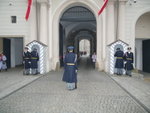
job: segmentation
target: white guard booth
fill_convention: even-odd
[[[46,64],[47,55],[48,51],[47,53],[47,45],[46,45],[41,42],[35,40],[26,45],[29,49],[30,53],[34,48],[36,48],[39,55],[38,70],[39,73],[41,74],[45,74],[47,69],[46,70],[47,65],[46,67],[47,62]]]
[[[108,57],[107,55],[108,59],[107,57],[108,61],[107,68],[109,74],[111,74],[111,75],[116,73],[115,65],[116,59],[114,56],[115,53],[117,48],[120,48],[124,53],[127,52],[127,47],[130,46],[126,43],[120,40],[118,40],[108,45],[107,51]],[[125,74],[125,71],[124,72]]]

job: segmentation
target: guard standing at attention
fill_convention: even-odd
[[[29,75],[30,74],[30,70],[31,64],[30,66],[31,62],[31,54],[28,50],[28,47],[25,47],[23,55],[23,58],[24,70],[23,74],[25,75]]]
[[[35,47],[31,53],[31,67],[32,73],[33,75],[37,75],[38,73],[38,66],[39,56],[36,48]]]
[[[124,53],[121,49],[120,51],[120,48],[117,48],[117,50],[114,56],[116,57],[116,60],[115,67],[117,70],[117,75],[123,75],[124,62],[123,55],[124,57]]]
[[[77,87],[77,63],[76,65],[77,61],[77,55],[73,52],[74,48],[73,46],[70,46],[66,49],[68,49],[68,53],[65,55],[64,62],[64,70],[63,79],[62,80],[67,83],[67,88],[70,90],[76,89]]]
[[[132,52],[131,51],[131,47],[128,47],[128,51],[124,54],[125,65],[126,75],[130,76],[131,78],[132,74],[132,70],[135,69],[133,67],[134,57]]]

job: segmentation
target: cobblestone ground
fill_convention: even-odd
[[[57,72],[51,72],[47,75],[41,78],[29,85],[14,93],[6,98],[2,100],[0,100],[0,113],[148,113],[137,103],[123,90],[110,78],[105,74],[104,73],[93,70],[87,68],[85,69],[79,70],[78,79],[78,89],[72,91],[68,91],[65,86],[66,84],[61,81],[63,71]]]

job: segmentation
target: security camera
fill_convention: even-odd
[[[134,3],[138,2],[136,1],[138,0],[134,0]]]

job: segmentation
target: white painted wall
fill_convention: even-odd
[[[143,70],[143,54],[142,41],[144,40],[140,39],[136,39],[135,41],[136,55],[135,57],[136,59],[135,63],[136,69],[141,70]]]
[[[125,24],[125,38],[127,43],[134,48],[135,42],[135,26],[137,21],[139,17],[145,13],[150,11],[150,0],[137,0],[137,3],[133,3],[130,5],[128,1],[126,4],[126,9]]]
[[[135,34],[136,38],[142,38],[140,37],[150,39],[150,12],[148,13],[147,13],[141,16],[138,20],[136,24],[136,30]]]
[[[28,43],[29,37],[29,21],[26,21],[25,19],[25,15],[27,7],[27,0],[0,0],[0,37],[16,37],[20,36],[27,37],[26,39],[25,37],[25,42]],[[17,16],[17,23],[13,24],[12,22],[11,24],[11,16]]]
[[[15,65],[18,66],[16,65],[21,65],[23,60],[22,53],[23,55],[23,39],[19,38],[18,38],[16,39],[15,40]]]
[[[11,67],[16,67],[17,65],[21,65],[22,63],[22,59],[23,61],[22,57],[23,51],[23,39],[17,38],[10,38],[11,40]]]
[[[16,63],[15,59],[16,61],[15,55],[16,57],[15,52],[15,39],[13,38],[9,39],[11,40],[11,67],[15,67],[15,61]]]
[[[3,40],[4,39],[0,38],[0,53],[3,52]]]

